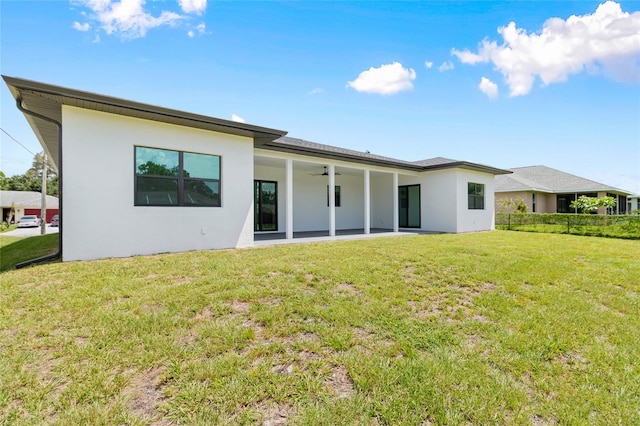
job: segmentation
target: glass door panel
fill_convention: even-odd
[[[419,228],[421,223],[420,220],[420,185],[413,185],[408,187],[408,212],[407,227],[414,228]]]
[[[398,187],[399,207],[399,227],[404,228],[420,228],[421,224],[420,219],[421,219],[420,204],[420,185],[407,185]]]
[[[254,227],[255,231],[275,231],[278,229],[277,222],[277,182],[256,180],[254,183],[254,199],[255,203],[254,210]]]

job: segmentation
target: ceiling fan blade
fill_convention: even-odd
[[[313,176],[329,176],[329,174],[326,166],[324,166],[323,169],[324,169],[323,173],[317,173],[315,174],[313,173],[309,175]],[[340,175],[342,174],[338,172],[334,172],[334,175]]]

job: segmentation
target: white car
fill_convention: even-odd
[[[33,215],[26,215],[28,216],[23,216],[19,219],[18,224],[18,228],[31,227],[36,227],[40,226],[41,222],[41,221],[37,216]]]

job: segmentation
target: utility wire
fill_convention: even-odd
[[[35,156],[35,154],[27,148],[21,143],[6,131],[4,129],[0,128],[0,130],[4,133],[10,138],[17,143],[27,151],[33,155]]]

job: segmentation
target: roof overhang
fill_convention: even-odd
[[[458,168],[497,175],[504,174],[511,174],[511,171],[474,163],[463,161],[454,161],[433,165],[423,165],[373,154],[355,151],[326,145],[318,144],[300,140],[299,143],[295,143],[295,139],[291,138],[275,139],[264,144],[259,148],[299,155],[306,155],[318,158],[324,158],[334,160],[345,161],[377,166],[388,167],[417,172],[422,172],[434,170]]]
[[[363,164],[387,167],[393,167],[407,170],[418,171],[422,171],[423,167],[400,161],[395,161],[391,159],[384,159],[373,156],[367,156],[364,153],[362,156],[341,152],[302,146],[296,146],[288,144],[284,144],[273,141],[260,146],[260,148],[275,151],[293,154],[310,156],[318,158],[324,158],[334,160],[353,162]]]
[[[458,168],[468,170],[481,172],[496,175],[511,174],[512,172],[508,170],[493,167],[486,165],[464,161],[456,161],[454,162],[436,165],[426,166],[423,167],[423,170],[434,170],[450,168]]]
[[[151,105],[43,83],[6,76],[2,76],[15,100],[20,102],[23,108],[62,123],[62,105],[72,106],[102,112],[207,130],[222,133],[252,138],[255,145],[262,145],[285,135],[286,131],[257,126]],[[25,113],[26,118],[47,154],[54,162],[57,168],[58,160],[58,130],[55,124]]]

